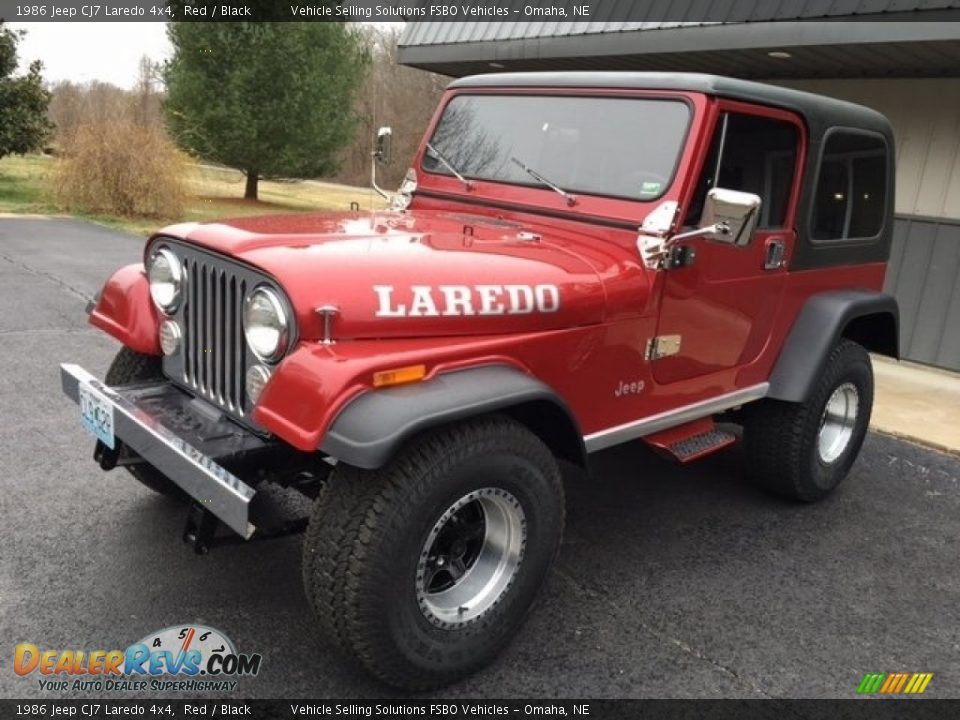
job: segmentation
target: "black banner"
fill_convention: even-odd
[[[99,22],[122,21],[164,22],[171,21],[221,22],[238,21],[267,22],[299,21],[442,22],[542,22],[581,23],[618,21],[629,22],[759,22],[775,20],[918,20],[941,21],[951,13],[959,12],[953,2],[901,3],[868,3],[865,10],[837,11],[831,3],[791,3],[776,11],[768,7],[779,3],[673,3],[650,0],[470,0],[196,0],[35,0],[0,0],[0,20],[27,22]]]
[[[593,21],[606,4],[608,13],[617,3],[601,0],[584,0],[575,4],[559,0],[517,2],[513,0],[462,0],[451,2],[424,0],[106,0],[99,1],[69,0],[63,2],[19,2],[12,0],[0,0],[0,17],[9,21],[43,22],[47,21],[90,22],[119,21],[186,21],[209,22],[238,21],[265,22],[302,21],[363,21],[380,22],[403,21],[522,21],[526,20]],[[625,20],[630,10],[619,2]]]
[[[478,700],[305,700],[193,701],[161,699],[149,700],[92,700],[0,700],[0,716],[6,720],[62,718],[148,718],[152,719],[211,718],[255,718],[259,720],[318,718],[424,718],[436,720],[491,718],[628,718],[636,720],[793,720],[886,720],[939,719],[960,716],[960,700],[911,699],[859,700]]]

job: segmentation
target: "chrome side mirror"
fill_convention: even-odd
[[[670,234],[677,220],[677,202],[664,201],[648,215],[639,229],[637,244],[642,259],[646,267],[652,270],[662,270],[692,262],[693,252],[685,253],[677,244],[684,240],[701,237],[714,241],[741,247],[749,245],[758,222],[762,199],[754,194],[720,188],[714,188],[707,193],[701,222],[698,228],[678,234]],[[677,259],[678,254],[683,254],[685,258]]]
[[[747,246],[751,241],[759,219],[761,198],[755,194],[721,188],[713,188],[707,194],[701,225],[697,232],[701,232],[711,240],[741,247]]]
[[[374,150],[371,153],[372,160],[371,165],[371,185],[374,191],[385,199],[391,199],[391,195],[382,189],[377,183],[376,174],[377,164],[388,164],[391,158],[392,144],[392,128],[388,126],[383,126],[378,129]]]
[[[373,154],[377,162],[383,164],[387,164],[391,161],[392,153],[392,128],[388,126],[383,126],[378,129],[375,149]]]

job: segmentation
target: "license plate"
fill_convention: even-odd
[[[78,385],[79,404],[82,425],[98,439],[112,450],[115,446],[113,405],[97,391],[82,383]]]

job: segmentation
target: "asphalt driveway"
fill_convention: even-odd
[[[864,672],[934,672],[927,695],[960,697],[960,459],[873,434],[848,480],[833,497],[816,506],[799,506],[770,497],[743,481],[744,461],[735,451],[687,468],[666,464],[635,443],[597,455],[592,480],[568,480],[568,527],[561,558],[529,622],[499,662],[441,697],[852,697]],[[158,628],[194,621],[224,630],[242,651],[264,654],[261,675],[245,681],[237,694],[248,697],[368,697],[397,695],[343,662],[316,638],[300,586],[299,538],[221,548],[199,558],[181,544],[183,508],[149,493],[119,470],[104,474],[91,462],[92,442],[80,426],[77,407],[61,396],[58,363],[77,362],[101,377],[118,345],[85,323],[84,305],[113,268],[140,259],[142,240],[73,220],[0,219],[0,468],[0,538],[2,545],[0,580],[0,697],[42,696],[35,677],[21,678],[12,672],[13,646],[21,641],[58,649],[121,649]]]

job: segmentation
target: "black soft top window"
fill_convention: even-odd
[[[647,201],[662,196],[670,186],[683,147],[691,112],[685,100],[569,96],[459,95],[447,104],[430,143],[464,177],[521,185],[541,187],[514,159],[566,191]],[[435,153],[428,149],[421,165],[429,173],[452,174]]]

